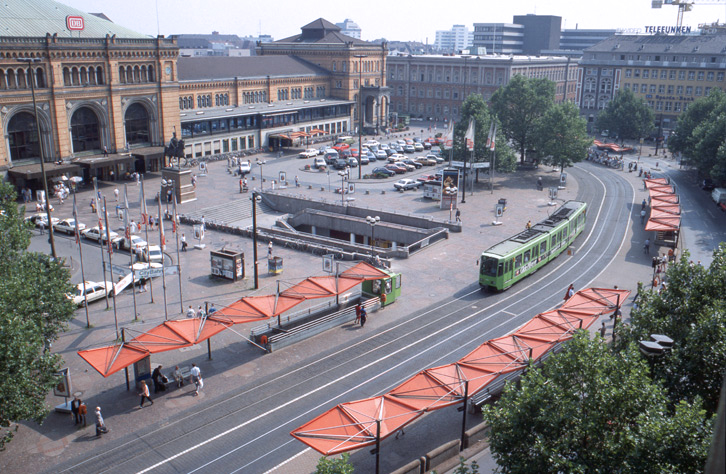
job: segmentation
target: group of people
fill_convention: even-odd
[[[618,169],[622,169],[623,165],[623,159],[616,156],[612,157],[605,151],[594,150],[590,150],[587,157],[588,161],[590,161],[608,166],[614,168]]]
[[[160,370],[164,367],[159,364],[153,372],[151,377],[154,385],[154,392],[155,394],[166,390],[166,386],[171,381]],[[200,391],[204,385],[203,379],[201,375],[201,371],[195,363],[192,363],[192,367],[190,371],[190,380],[195,386],[194,396],[198,396]],[[139,389],[140,402],[139,407],[143,409],[145,400],[151,405],[155,404],[150,396],[149,387],[144,379],[140,383],[140,391]],[[177,387],[180,388],[184,386],[184,378],[181,370],[179,366],[175,366],[175,370],[171,373]]]
[[[189,305],[186,315],[187,318],[202,318],[208,315],[210,315],[216,312],[216,308],[213,303],[209,307],[209,312],[208,314],[200,304],[195,312],[192,305]]]

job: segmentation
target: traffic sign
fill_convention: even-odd
[[[127,266],[112,265],[108,262],[105,262],[105,270],[108,271],[112,272],[114,274],[120,275],[124,276],[131,272],[130,268],[126,267]]]
[[[167,266],[163,268],[165,276],[166,275],[175,275],[179,273],[179,269],[178,266]]]

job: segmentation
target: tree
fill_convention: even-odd
[[[621,350],[641,340],[649,340],[651,334],[662,334],[674,339],[673,349],[653,364],[653,377],[662,381],[672,401],[702,399],[706,410],[711,414],[716,412],[726,364],[726,243],[722,243],[714,252],[714,258],[709,268],[689,263],[687,251],[679,261],[669,266],[667,273],[667,285],[663,292],[647,291],[640,287],[637,307],[631,313],[631,323],[620,331],[616,347]]]
[[[644,137],[651,132],[654,126],[654,113],[643,98],[637,98],[630,89],[619,89],[616,94],[613,100],[609,102],[603,111],[598,115],[597,122],[597,127],[602,130],[606,129],[617,134],[622,143],[625,139],[638,139]]]
[[[560,104],[553,105],[538,122],[536,133],[537,151],[544,163],[559,167],[563,170],[586,157],[588,149],[592,144],[592,139],[587,135],[586,122],[579,114],[577,107],[572,102],[565,102]]]
[[[349,462],[350,453],[343,453],[340,458],[333,458],[323,457],[319,459],[316,470],[316,474],[351,474],[355,471],[353,467]]]
[[[474,157],[474,162],[490,162],[492,158],[492,153],[486,144],[492,121],[496,120],[491,111],[480,94],[470,94],[462,105],[460,121],[455,125],[454,138],[454,156],[457,160],[471,162],[471,152],[466,148],[464,138],[470,119],[473,118],[475,122]],[[501,133],[496,140],[496,154],[495,169],[499,172],[512,172],[516,167],[516,160],[512,151]]]
[[[61,357],[49,351],[50,346],[73,316],[74,307],[66,295],[72,291],[69,271],[46,255],[26,251],[30,241],[30,231],[28,225],[22,221],[22,214],[15,201],[16,193],[8,183],[0,183],[0,348],[0,448],[12,439],[14,431],[10,428],[13,423],[22,420],[31,420],[41,424],[48,412],[45,402],[46,396],[58,380],[56,374],[61,368]]]
[[[501,471],[507,473],[557,473],[616,472],[641,473],[674,472],[690,473],[701,470],[707,456],[712,425],[697,401],[692,404],[684,402],[671,415],[664,389],[650,380],[647,363],[633,344],[627,350],[612,352],[600,336],[590,340],[588,331],[578,331],[562,352],[549,358],[540,369],[530,369],[522,378],[520,387],[509,383],[498,404],[484,408],[484,418],[491,426],[490,445]],[[656,447],[658,456],[652,455],[646,464],[642,461],[644,453],[652,453]],[[678,434],[682,421],[693,431]]]
[[[526,151],[534,146],[534,134],[536,123],[554,103],[555,85],[552,81],[542,78],[527,78],[521,75],[514,75],[506,86],[498,88],[491,99],[492,108],[501,124],[501,131],[505,137],[513,143],[520,153],[520,160],[524,162]]]

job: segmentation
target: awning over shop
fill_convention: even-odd
[[[135,158],[129,154],[113,154],[106,157],[98,157],[81,158],[75,162],[82,167],[90,169],[104,168],[105,167],[121,163],[130,163],[134,162]]]
[[[308,137],[310,136],[309,134],[303,131],[296,131],[298,132],[293,132],[289,134],[289,137],[292,139]]]
[[[44,163],[46,177],[58,176],[64,174],[75,175],[79,175],[81,170],[79,165],[72,163],[63,163],[59,164],[51,162]],[[10,175],[27,180],[43,178],[40,163],[16,166],[8,170]]]
[[[323,130],[315,128],[309,131],[309,134],[312,135],[326,134],[327,132]]]
[[[269,138],[274,138],[290,140],[291,138],[289,135],[285,134],[271,134],[270,133]]]

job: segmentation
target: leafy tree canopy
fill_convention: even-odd
[[[506,86],[498,88],[491,99],[492,108],[501,124],[501,131],[507,139],[511,141],[519,151],[521,160],[525,161],[525,151],[535,146],[535,124],[554,103],[555,91],[555,83],[545,78],[527,78],[522,75],[514,75]]]
[[[69,271],[46,255],[26,251],[30,241],[30,229],[23,221],[24,210],[17,207],[15,190],[8,183],[0,183],[0,348],[0,448],[12,438],[13,432],[10,428],[13,423],[22,420],[31,420],[41,424],[48,412],[44,399],[57,381],[56,373],[61,367],[61,357],[49,352],[48,348],[73,317],[74,307],[65,295],[72,291]]]
[[[561,170],[583,160],[586,156],[588,149],[592,144],[592,140],[587,134],[586,122],[579,114],[577,107],[570,101],[552,106],[537,123],[536,132],[537,151],[544,163],[555,166],[559,166]]]
[[[679,261],[669,266],[667,273],[667,286],[661,293],[639,289],[638,305],[631,313],[631,323],[620,331],[620,336],[617,340],[617,347],[622,349],[641,340],[649,340],[651,334],[662,334],[674,339],[673,349],[653,364],[653,377],[662,380],[672,401],[703,399],[705,408],[712,414],[716,412],[726,364],[726,243],[722,243],[715,251],[713,261],[709,267],[691,264],[688,259],[689,255],[685,252]]]
[[[699,472],[704,466],[708,451],[712,426],[698,400],[691,404],[685,402],[678,404],[675,411],[669,410],[665,391],[650,379],[647,363],[634,345],[620,352],[612,352],[600,336],[590,340],[588,331],[578,331],[562,352],[549,358],[540,369],[532,369],[521,379],[521,387],[509,384],[498,404],[484,408],[484,419],[491,425],[490,445],[502,473],[551,473],[622,472],[626,473]]]
[[[608,130],[615,133],[623,141],[626,139],[636,139],[644,137],[650,133],[654,126],[654,113],[643,98],[637,98],[631,90],[621,88],[617,92],[613,100],[609,102],[604,110],[598,115],[597,122],[597,127],[602,130]]]
[[[320,458],[316,470],[316,474],[351,474],[355,471],[353,467],[349,462],[350,453],[343,453],[340,458],[332,458],[324,457]]]

